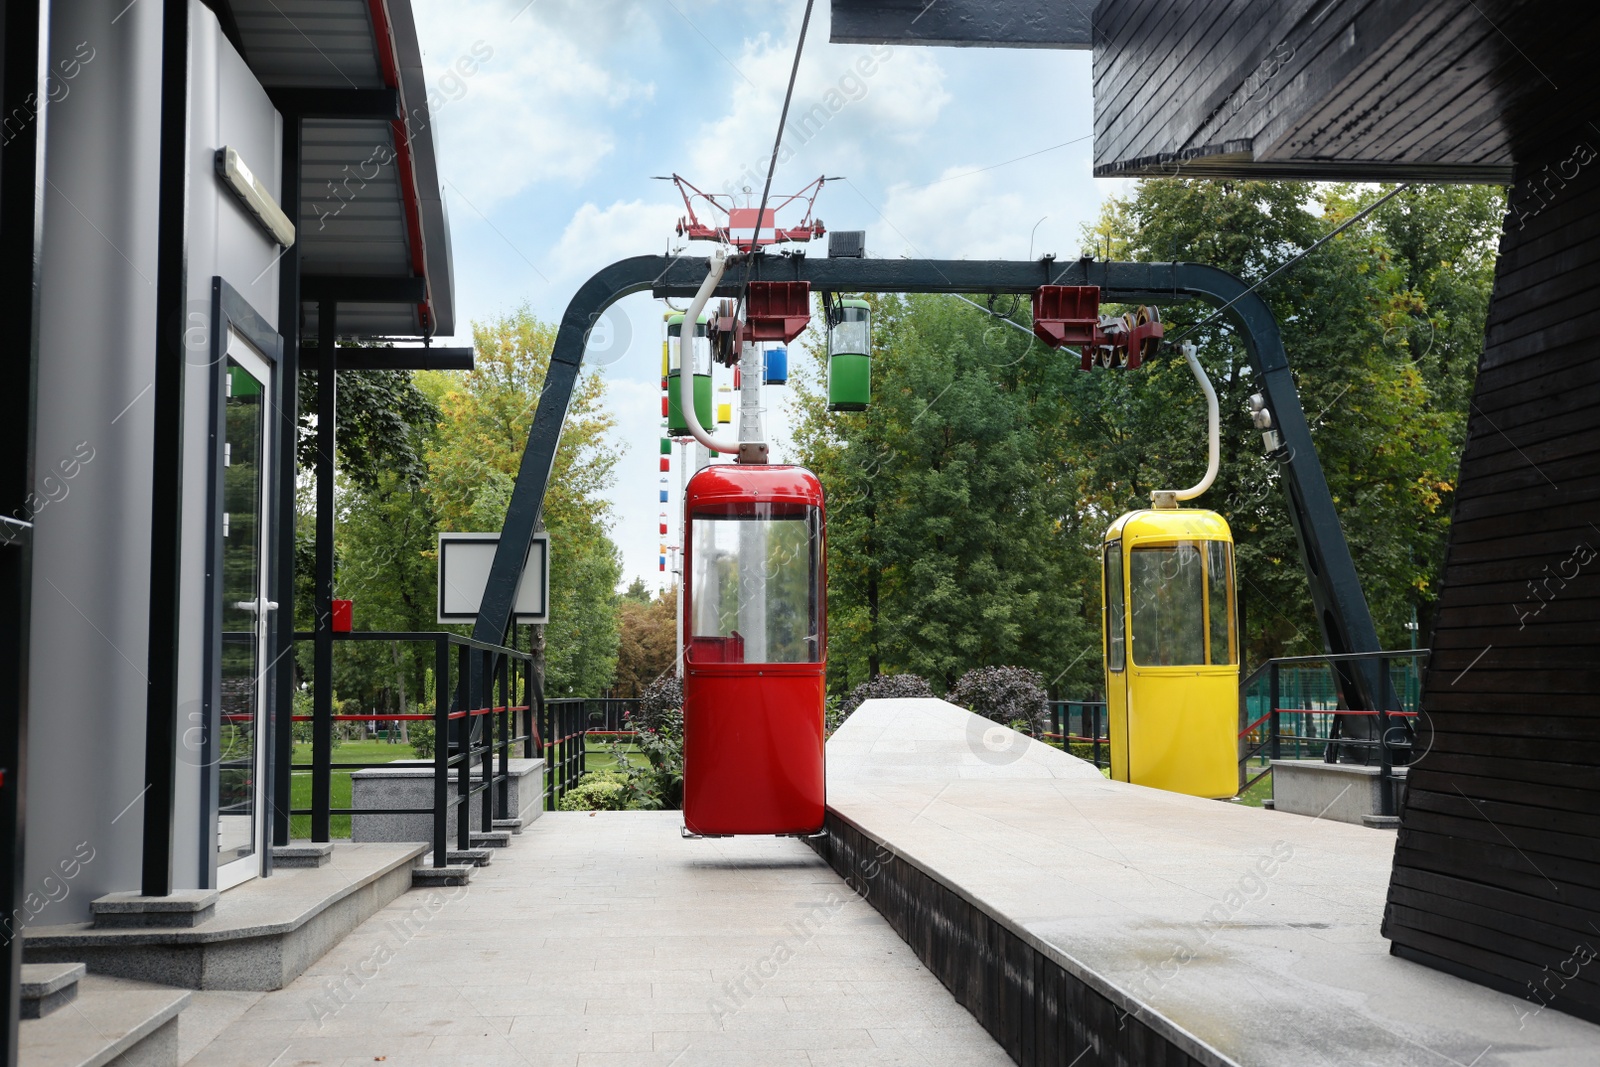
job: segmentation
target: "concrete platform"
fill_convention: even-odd
[[[1170,794],[1106,780],[1085,763],[1041,745],[1003,743],[985,721],[940,701],[868,701],[828,741],[829,859],[859,883],[870,876],[887,890],[869,896],[927,959],[969,960],[945,979],[982,1019],[988,1015],[1019,1062],[1139,1063],[1391,1065],[1486,1067],[1589,1065],[1600,1062],[1600,1027],[1390,956],[1379,930],[1396,838],[1385,831]],[[1042,1034],[1028,1013],[1047,999],[1060,1033]],[[1039,1055],[1047,1039],[1063,1052]]]
[[[252,1067],[383,1063],[383,1067],[697,1067],[710,1064],[761,1067],[1004,1067],[1012,1062],[915,957],[871,906],[860,901],[804,842],[773,838],[682,840],[680,812],[554,812],[532,824],[466,887],[414,891],[376,914],[286,989],[261,995],[219,1028],[189,1067]]]
[[[252,880],[217,896],[211,917],[190,928],[141,927],[108,928],[87,923],[28,927],[24,934],[24,955],[27,962],[83,962],[91,973],[156,982],[193,989],[262,990],[282,988],[372,914],[411,889],[413,864],[427,846],[419,844],[355,844],[340,842],[324,866],[277,870],[271,878]]]

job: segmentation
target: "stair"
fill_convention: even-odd
[[[48,963],[44,964],[23,964],[21,976],[19,1017],[24,1020],[39,1019],[74,1001],[78,995],[78,983],[86,973],[86,967],[81,963]]]
[[[427,847],[419,844],[337,844],[324,866],[278,869],[271,877],[252,880],[221,894],[199,891],[158,898],[116,893],[92,902],[94,922],[30,927],[24,931],[24,959],[31,963],[84,963],[91,974],[155,982],[191,989],[274,990],[290,983],[356,926],[412,887],[415,860]]]
[[[54,1005],[58,1008],[70,1003],[72,1010],[54,1011],[44,1006],[49,994],[37,1001],[46,1012],[41,1018],[26,1018],[19,1025],[19,1063],[25,1067],[179,1067],[178,1015],[192,998],[188,991],[172,989],[153,989],[141,983],[83,974],[83,964],[61,966],[24,964],[24,997],[32,980],[29,975],[41,976],[40,987],[64,981],[55,992],[72,991],[72,995]]]

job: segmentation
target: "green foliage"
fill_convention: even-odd
[[[673,674],[664,674],[651,683],[643,692],[638,709],[630,715],[636,729],[643,731],[654,731],[672,728],[675,723],[681,730],[683,698],[683,686],[680,678]]]
[[[415,721],[409,724],[409,729],[408,733],[410,744],[416,758],[421,759],[433,759],[435,755],[434,745],[435,739],[435,728],[432,722]]]
[[[814,330],[794,374],[799,459],[821,476],[829,499],[829,671],[833,693],[885,673],[912,671],[946,690],[973,667],[1012,665],[1038,671],[1056,693],[1087,699],[1102,691],[1098,548],[1107,524],[1124,511],[1148,506],[1150,490],[1193,484],[1205,470],[1204,401],[1181,358],[1167,351],[1136,372],[1079,372],[1075,353],[1056,353],[976,309],[945,296],[875,297],[873,407],[857,415],[826,411],[821,333]],[[1491,284],[1502,191],[1488,187],[1410,189],[1260,289],[1278,320],[1314,440],[1383,644],[1400,648],[1414,606],[1428,629]],[[1222,419],[1222,472],[1198,505],[1221,512],[1235,531],[1246,664],[1277,655],[1320,651],[1322,643],[1275,463],[1265,457],[1246,402],[1258,388],[1240,337],[1225,317],[1189,332],[1214,310],[1194,303],[1163,308],[1169,339],[1188,332],[1218,392]],[[1388,190],[1302,183],[1161,179],[1141,182],[1129,197],[1111,199],[1085,235],[1085,249],[1123,259],[1203,261],[1251,280],[1263,277]],[[995,310],[1026,325],[1027,302],[1001,299]]]
[[[1048,698],[1043,679],[1037,672],[1025,668],[1009,667],[981,667],[972,669],[962,676],[948,696],[950,701],[985,717],[1036,737],[1042,736],[1050,727]]]
[[[620,746],[614,746],[614,755],[627,782],[630,796],[629,807],[638,810],[677,810],[682,808],[684,759],[682,719],[680,714],[676,719],[665,722],[660,729],[640,731],[635,738],[636,744],[645,757],[649,767],[641,768],[636,763],[624,762],[625,755]]]
[[[631,587],[618,601],[619,635],[615,689],[619,696],[636,696],[673,669],[676,656],[676,624],[677,598],[675,590],[669,590],[653,601],[646,592],[642,601]],[[642,582],[636,579],[635,586],[642,590]]]
[[[829,660],[834,692],[883,673],[914,673],[945,689],[974,664],[1021,663],[1055,674],[1093,639],[1081,602],[1084,546],[1062,528],[1061,516],[1075,509],[1050,458],[1048,429],[1063,419],[1058,356],[1016,332],[945,296],[875,299],[874,406],[859,415],[828,414],[821,386],[825,356],[816,336],[792,378],[799,417],[795,437],[802,461],[821,476],[829,498]]]
[[[603,493],[613,482],[616,457],[605,438],[614,421],[604,408],[605,381],[593,372],[580,379],[570,405],[545,496],[542,519],[551,539],[551,620],[544,633],[546,691],[550,696],[597,695],[609,687],[615,674],[619,636],[615,588],[621,573],[620,554],[607,535],[611,514]],[[524,308],[491,322],[474,325],[475,368],[466,374],[419,373],[418,382],[443,414],[426,452],[429,494],[444,530],[497,531],[501,527],[548,368],[556,330]]]
[[[425,435],[440,415],[436,407],[415,385],[410,371],[364,371],[337,374],[336,419],[337,465],[342,475],[361,488],[375,488],[381,475],[388,474],[413,487],[421,484],[427,472],[421,451]],[[315,372],[299,375],[299,428],[296,459],[303,470],[313,470],[317,460],[316,421],[319,385]]]
[[[616,772],[609,771],[585,773],[577,785],[563,796],[558,805],[558,809],[564,811],[615,811],[630,809],[630,791],[627,781]]]

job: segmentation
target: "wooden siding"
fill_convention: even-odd
[[[1096,174],[1509,181],[1513,163],[1559,132],[1567,115],[1600,113],[1600,80],[1586,75],[1600,23],[1600,5],[1537,5],[1528,0],[1394,2],[1390,0],[1104,0],[1096,10],[1094,63]]]
[[[1423,758],[1411,767],[1384,927],[1395,953],[1531,999],[1534,1003],[1600,1021],[1600,803],[1600,239],[1600,134],[1580,119],[1576,128],[1552,138],[1549,152],[1520,164],[1505,228],[1454,511],[1431,662],[1424,683]]]

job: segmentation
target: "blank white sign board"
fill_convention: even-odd
[[[438,623],[475,623],[498,544],[498,533],[439,533],[438,538]],[[515,599],[514,615],[517,623],[548,623],[549,555],[548,533],[538,533],[535,538],[524,564]]]

